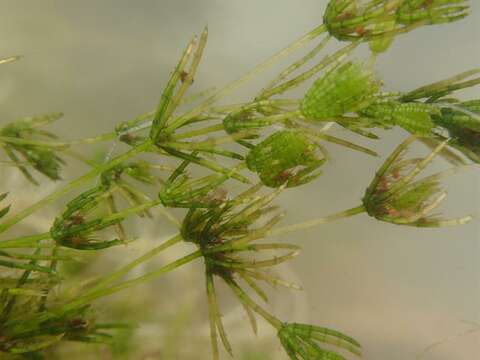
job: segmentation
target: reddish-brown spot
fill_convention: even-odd
[[[216,189],[207,195],[206,200],[210,202],[217,203],[222,203],[227,198],[228,192],[226,189],[222,188],[218,188]]]
[[[399,217],[400,215],[399,211],[393,208],[390,208],[387,210],[387,214],[392,217]]]
[[[184,71],[183,70],[180,74],[180,79],[182,83],[186,82],[188,78],[189,75],[188,72]],[[193,79],[190,81],[193,82]]]
[[[395,179],[399,179],[401,177],[400,170],[396,169],[392,172],[392,177]]]
[[[388,190],[390,185],[388,181],[384,178],[382,178],[379,182],[377,189],[382,192],[384,192]]]
[[[366,31],[365,27],[361,26],[358,26],[357,28],[356,26],[355,33],[360,36],[364,36],[366,32]]]
[[[338,15],[336,18],[337,21],[342,21],[353,17],[354,15],[354,13],[349,11],[347,11]]]
[[[285,170],[275,176],[274,180],[278,181],[279,182],[283,183],[289,180],[292,175],[290,171],[286,170]]]
[[[80,236],[73,236],[75,237],[71,237],[70,240],[71,245],[75,248],[80,247],[84,242],[84,238],[83,238]]]
[[[87,327],[88,327],[88,322],[85,320],[81,318],[77,318],[70,320],[70,326],[75,329],[83,329]]]
[[[76,225],[80,225],[84,223],[85,221],[84,217],[82,215],[78,214],[74,214],[66,221],[65,222],[65,226],[70,227]]]
[[[121,135],[119,139],[121,139],[119,140],[128,144],[130,144],[136,140],[137,138],[138,137],[130,133],[126,133],[126,134]]]

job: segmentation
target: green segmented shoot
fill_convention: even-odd
[[[442,106],[440,114],[432,116],[432,119],[437,126],[446,131],[448,137],[451,138],[449,144],[460,151],[470,159],[475,162],[480,163],[480,100],[473,100],[460,103],[446,104],[439,105]],[[440,132],[438,137],[443,138],[443,134]]]
[[[401,225],[406,225],[424,227],[434,227],[463,224],[471,220],[470,216],[450,220],[431,215],[432,211],[437,208],[447,195],[440,186],[438,180],[458,170],[454,169],[432,175],[415,181],[418,174],[429,165],[437,154],[443,149],[447,142],[442,143],[428,156],[422,159],[402,160],[401,156],[407,148],[416,138],[411,137],[398,146],[377,172],[375,177],[366,191],[363,201],[364,207],[369,215],[379,220]]]
[[[440,113],[437,107],[429,104],[419,103],[401,103],[394,101],[387,101],[385,102],[378,102],[372,104],[360,112],[362,116],[377,119],[382,122],[401,127],[414,135],[423,136],[427,137],[431,135],[435,125],[432,119],[432,115]]]
[[[316,170],[325,163],[326,159],[318,154],[318,146],[305,135],[299,132],[284,130],[273,134],[253,148],[248,154],[246,159],[247,167],[258,174],[261,180],[266,186],[273,187],[278,187],[284,184],[288,187],[298,186],[310,182],[321,174]]]
[[[380,88],[380,82],[376,80],[371,70],[359,63],[353,62],[348,62],[340,66],[334,68],[315,82],[305,95],[301,107],[302,113],[306,118],[314,120],[327,120],[338,117],[361,110],[373,102]]]
[[[193,39],[187,46],[184,52],[170,78],[161,96],[159,104],[154,115],[150,132],[150,138],[154,144],[161,142],[162,139],[161,134],[165,126],[168,119],[167,115],[169,112],[169,107],[172,101],[176,87],[181,80],[182,74],[196,43],[196,39]]]
[[[18,168],[29,181],[35,185],[39,185],[38,181],[33,176],[27,166],[30,166],[47,177],[52,180],[60,180],[60,169],[65,163],[57,154],[54,148],[46,146],[40,142],[36,145],[35,140],[45,138],[57,138],[54,134],[38,128],[49,124],[59,119],[64,114],[58,113],[41,116],[21,119],[6,125],[0,129],[0,145],[12,162],[16,164]],[[23,157],[23,163],[19,157]]]
[[[345,41],[360,40],[364,41],[379,40],[391,40],[393,36],[411,31],[421,26],[440,24],[461,20],[468,15],[468,0],[388,0],[384,1],[372,0],[362,4],[356,0],[330,0],[324,15],[324,22],[330,34],[340,40]]]
[[[426,102],[433,102],[456,91],[468,88],[480,84],[480,77],[469,79],[474,76],[480,74],[480,68],[476,68],[459,74],[447,79],[436,82],[419,88],[402,95],[399,100],[403,102],[409,102],[421,99],[426,99]]]
[[[127,176],[134,180],[146,185],[154,185],[159,182],[159,179],[153,175],[152,171],[154,168],[148,163],[139,159],[138,161],[120,164],[109,170],[104,172],[100,176],[100,181],[104,188],[104,192],[109,192],[105,200],[106,206],[111,214],[118,212],[117,205],[118,201],[115,196],[117,193],[133,207],[148,203],[152,201],[148,195],[132,186],[125,178]],[[120,239],[125,240],[125,232],[121,223],[114,225],[117,227]],[[142,216],[153,217],[147,208],[147,210],[137,215]]]
[[[5,207],[0,209],[0,219],[5,216],[9,212],[11,205],[9,205]],[[4,200],[8,195],[8,193],[2,193],[4,194],[0,194],[0,202]]]
[[[121,328],[121,325],[103,327],[102,324],[96,324],[93,315],[86,306],[75,310],[69,313],[54,317],[48,320],[40,321],[32,328],[21,326],[20,322],[29,316],[35,317],[37,315],[31,310],[20,315],[16,322],[20,326],[11,328],[2,335],[7,339],[0,344],[1,351],[16,354],[23,354],[35,352],[51,347],[62,340],[78,341],[88,343],[107,343],[111,342],[111,335],[103,331]]]
[[[207,287],[207,296],[208,300],[210,321],[211,337],[212,349],[214,349],[213,354],[213,359],[219,359],[217,339],[217,330],[223,345],[227,352],[232,356],[233,356],[232,348],[228,339],[221,319],[221,315],[218,307],[213,278],[212,274],[207,271],[206,275]]]
[[[28,264],[17,262],[2,260],[0,258],[0,266],[15,269],[20,269],[33,271],[45,273],[49,274],[53,274],[54,272],[48,267],[31,264]]]
[[[269,272],[277,266],[295,258],[301,249],[297,244],[263,242],[266,237],[282,235],[364,213],[384,222],[421,227],[434,227],[467,223],[472,217],[449,220],[433,214],[447,195],[439,183],[442,178],[466,167],[457,167],[417,179],[438,154],[462,164],[463,156],[452,151],[459,150],[473,161],[480,162],[480,100],[463,101],[446,96],[480,83],[478,68],[406,93],[381,93],[382,83],[373,75],[376,55],[386,51],[396,36],[422,26],[457,21],[468,14],[468,0],[329,0],[323,23],[239,79],[212,93],[186,113],[181,106],[190,101],[186,96],[195,78],[208,38],[207,28],[188,44],[166,84],[156,109],[120,123],[111,132],[79,140],[53,141],[56,136],[42,128],[59,118],[60,114],[21,119],[0,128],[0,145],[9,159],[0,159],[0,164],[15,165],[32,183],[36,183],[31,168],[54,180],[60,179],[61,152],[92,167],[90,171],[5,220],[11,206],[0,205],[0,234],[35,212],[72,191],[96,181],[95,185],[68,202],[47,233],[38,233],[0,241],[0,267],[9,273],[0,278],[0,356],[40,359],[58,356],[56,347],[67,341],[78,341],[90,344],[112,344],[113,338],[108,330],[125,328],[123,324],[97,322],[93,309],[93,301],[155,279],[195,260],[202,259],[204,264],[213,359],[220,359],[218,337],[229,354],[233,353],[221,316],[215,281],[219,280],[230,288],[245,311],[254,334],[258,329],[256,315],[266,320],[277,332],[280,342],[291,360],[346,360],[349,354],[361,356],[361,347],[356,340],[338,331],[313,325],[283,322],[251,299],[251,293],[268,303],[267,286],[282,286],[296,291],[302,288]],[[416,135],[434,151],[424,158],[402,158],[404,151],[418,138],[410,137],[386,159],[365,192],[361,205],[322,217],[274,228],[284,215],[271,203],[285,188],[308,184],[320,175],[320,168],[328,158],[323,140],[371,155],[378,155],[370,149],[328,134],[331,125],[336,124],[368,138],[379,138],[368,129],[399,126]],[[131,215],[154,217],[153,207],[160,205],[186,209],[186,215],[180,224],[167,214],[180,229],[179,233],[110,273],[64,291],[63,270],[56,262],[71,260],[78,250],[97,251],[128,242],[124,222]],[[284,67],[250,102],[213,104],[276,62],[323,34],[324,38]],[[188,242],[195,250],[151,271],[123,280],[130,272],[181,241]],[[86,153],[71,149],[75,145],[91,145],[101,141],[111,141],[129,150],[113,158],[113,145],[108,156],[100,162],[91,161]],[[362,42],[368,42],[373,54],[367,64],[346,60]],[[300,99],[277,97],[304,84],[315,76],[320,76]],[[317,60],[332,37],[350,42]],[[193,164],[211,171],[205,176],[190,178],[186,168]],[[182,162],[177,166],[159,165],[159,156]],[[154,169],[168,171],[166,182],[154,174]],[[261,180],[251,187],[247,169]],[[14,61],[18,57],[0,58],[0,65]],[[226,187],[229,179],[237,179],[236,188]],[[145,160],[131,159],[142,154]],[[264,186],[276,189],[268,193]],[[0,203],[8,194],[2,193]]]
[[[244,269],[239,269],[238,272],[245,281],[249,282],[250,287],[251,285],[252,287],[253,279],[264,281],[274,287],[280,286],[284,287],[288,289],[297,290],[303,290],[302,286],[296,284],[271,275],[263,271],[258,270]],[[260,296],[266,301],[266,296]]]
[[[168,181],[158,194],[159,198],[164,206],[169,207],[194,208],[209,207],[218,205],[223,199],[217,197],[213,192],[222,184],[230,178],[229,174],[221,175],[217,174],[211,175],[197,179],[190,180],[186,174],[182,174],[171,181]]]
[[[370,41],[369,45],[370,49],[373,54],[379,54],[387,51],[391,45],[394,39],[395,35],[389,35],[387,34],[395,30],[396,24],[396,20],[392,20],[376,24],[373,29],[374,33],[385,33],[385,35],[379,38],[375,38]]]
[[[278,332],[278,336],[286,352],[292,360],[296,360],[300,359],[307,360],[313,359],[336,360],[343,360],[346,358],[341,355],[332,351],[327,350],[318,345],[321,343],[332,346],[341,350],[346,350],[359,357],[361,353],[361,347],[359,343],[352,338],[337,331],[326,328],[306,324],[290,323],[284,323]]]
[[[404,0],[399,7],[396,13],[396,19],[399,24],[410,25],[418,23],[424,23],[430,25],[447,23],[457,21],[462,19],[468,15],[469,6],[468,5],[468,0]]]
[[[154,144],[160,144],[166,139],[178,128],[174,126],[169,126],[168,122],[172,115],[180,104],[187,90],[192,84],[206,44],[208,36],[208,29],[205,28],[200,37],[199,41],[195,38],[189,43],[169,80],[163,93],[153,119],[150,132],[150,138]],[[187,70],[187,66],[190,61],[190,66]]]
[[[282,94],[297,87],[301,85],[306,81],[310,79],[323,70],[340,62],[343,58],[351,53],[358,45],[358,43],[352,43],[342,48],[334,53],[330,55],[325,56],[321,61],[310,69],[295,77],[261,93],[257,99],[265,99],[270,98],[275,95]]]
[[[104,229],[120,224],[125,218],[131,214],[147,211],[151,207],[158,205],[159,201],[154,201],[147,203],[143,203],[137,206],[125,209],[121,211],[105,216],[98,215],[92,219],[86,219],[89,214],[98,209],[98,206],[106,200],[110,194],[109,189],[102,185],[98,186],[84,192],[72,200],[68,203],[65,210],[62,215],[56,218],[50,230],[50,234],[53,240],[60,246],[69,247],[81,250],[98,250],[125,243],[125,241],[120,239],[104,240],[97,237],[96,233]]]
[[[237,172],[227,168],[220,165],[216,162],[207,160],[197,155],[195,151],[191,154],[186,153],[172,148],[163,148],[167,153],[180,159],[193,163],[211,170],[217,173],[225,175],[248,185],[250,182],[246,177]],[[239,165],[239,169],[243,166]]]
[[[309,61],[311,60],[319,53],[325,48],[331,38],[330,36],[327,36],[316,46],[304,56],[289,66],[281,72],[264,88],[259,96],[260,98],[269,90],[287,78],[294,72],[299,69]]]
[[[231,286],[238,287],[234,278],[239,277],[264,300],[268,300],[266,295],[262,288],[257,284],[257,280],[264,281],[273,285],[281,285],[296,288],[289,283],[258,270],[260,268],[269,268],[289,260],[298,254],[299,247],[295,245],[279,243],[267,244],[252,244],[251,242],[262,238],[261,233],[266,234],[278,220],[278,216],[272,216],[260,229],[252,226],[273,209],[268,206],[278,192],[274,192],[268,196],[260,196],[250,203],[246,200],[258,191],[260,187],[256,186],[233,200],[226,200],[219,206],[209,209],[195,209],[191,208],[184,220],[181,230],[182,237],[187,241],[195,243],[201,251],[205,261],[210,320],[210,327],[213,357],[218,358],[218,352],[217,335],[219,335],[226,350],[231,354],[231,347],[227,339],[218,308],[213,282],[215,275]],[[253,312],[256,311],[245,297],[236,295],[246,312],[254,333],[257,328],[256,322]],[[265,259],[254,259],[246,254],[258,254],[266,251],[287,251],[284,255],[275,255]]]

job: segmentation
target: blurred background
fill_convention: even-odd
[[[4,0],[0,2],[0,56],[23,54],[22,61],[0,67],[0,125],[22,116],[62,111],[66,116],[54,127],[60,135],[72,139],[95,135],[109,131],[119,122],[153,109],[168,77],[187,41],[208,23],[210,38],[195,86],[197,90],[223,85],[245,73],[253,66],[319,24],[327,1],[319,0],[215,0],[162,0],[44,1]],[[480,326],[480,172],[472,169],[448,180],[449,198],[443,208],[447,216],[475,215],[476,219],[466,226],[440,229],[419,229],[383,224],[363,215],[283,237],[302,246],[305,251],[287,267],[282,268],[282,276],[301,283],[305,290],[299,293],[278,289],[271,305],[285,320],[312,323],[335,328],[353,336],[364,346],[364,359],[383,360],[427,359],[432,360],[471,360],[479,358],[480,332],[473,331]],[[100,303],[100,311],[140,323],[130,353],[106,354],[99,349],[92,353],[80,347],[64,349],[64,358],[165,359],[208,359],[210,355],[204,285],[200,264],[187,266],[174,276],[134,290],[127,298],[121,294]],[[388,52],[378,59],[377,71],[390,91],[405,91],[480,66],[480,3],[472,0],[472,15],[459,23],[424,28],[398,38]],[[353,139],[378,151],[383,157],[373,158],[335,146],[328,146],[332,159],[318,180],[298,189],[289,190],[281,196],[280,203],[287,212],[286,224],[336,212],[357,205],[375,170],[387,154],[407,135],[402,131],[379,132],[383,139],[373,143],[334,129],[334,134]],[[269,327],[262,327],[257,339],[251,334],[241,308],[226,300],[222,306],[227,327],[238,359],[285,359],[283,353]],[[142,252],[141,248],[175,233],[167,224],[157,223],[139,229],[140,243],[116,253],[123,258],[105,260],[110,264],[121,263],[128,251],[132,257]],[[24,204],[54,189],[51,185],[37,189],[17,177],[2,174],[2,183],[24,197]],[[235,101],[245,99],[269,80],[279,65],[229,97]],[[26,226],[45,228],[56,212],[51,208],[32,218]],[[479,98],[478,88],[463,92],[464,99]],[[356,55],[364,57],[368,49],[363,45]],[[417,144],[416,150],[423,155],[427,149]],[[230,298],[229,291],[222,291],[222,298]],[[428,345],[443,342],[426,352]],[[445,167],[443,159],[436,166]]]

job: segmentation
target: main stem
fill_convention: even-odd
[[[61,188],[40,200],[33,205],[23,210],[9,219],[7,219],[4,223],[0,224],[0,233],[4,232],[30,215],[48,204],[54,201],[99,175],[103,172],[109,170],[124,161],[146,150],[151,146],[151,142],[148,140],[127,152],[113,159],[108,162],[98,166],[86,174],[72,181],[62,188]]]
[[[15,248],[30,248],[36,246],[39,241],[44,240],[50,239],[51,237],[50,232],[20,237],[13,239],[8,240],[0,241],[0,249]]]
[[[171,238],[160,245],[150,250],[146,253],[118,270],[111,274],[106,276],[99,281],[97,285],[90,290],[89,293],[93,293],[101,289],[106,285],[111,283],[120,278],[126,274],[131,270],[141,264],[149,260],[161,252],[172,246],[176,244],[182,240],[182,237],[179,233]]]
[[[106,289],[100,289],[89,293],[66,305],[62,308],[62,312],[66,312],[85,305],[98,298],[106,296],[148,281],[163,275],[202,256],[202,252],[198,250],[194,252],[168,264],[157,270],[119,284]]]
[[[327,223],[352,216],[365,212],[366,211],[365,206],[361,205],[356,207],[333,214],[325,217],[321,218],[314,219],[299,223],[291,225],[280,227],[269,232],[267,236],[272,236],[289,233]]]
[[[106,289],[99,289],[88,293],[65,305],[56,309],[51,309],[50,311],[42,313],[36,318],[28,323],[21,322],[15,325],[20,333],[32,331],[38,324],[57,317],[61,317],[65,314],[87,305],[92,301],[101,297],[107,296],[150,280],[163,275],[202,256],[201,250],[198,250],[166,265],[157,270],[136,278],[119,284]],[[15,332],[15,326],[13,330]]]
[[[0,142],[6,144],[12,143],[10,144],[26,145],[42,147],[62,149],[66,149],[74,145],[86,144],[90,144],[103,141],[109,141],[114,140],[117,136],[115,132],[103,134],[93,137],[75,140],[65,142],[49,141],[45,141],[4,136],[0,136]]]
[[[300,48],[326,31],[325,25],[320,25],[268,59],[237,80],[231,83],[210,97],[197,107],[173,122],[173,128],[177,128],[186,120],[200,113],[211,104],[240,86],[281,59],[287,56],[299,48]],[[148,140],[126,153],[94,169],[80,178],[74,180],[62,188],[47,196],[31,206],[25,209],[2,224],[0,224],[0,233],[4,232],[19,222],[44,206],[52,202],[105,171],[110,169],[125,160],[147,149],[152,143]],[[100,138],[104,137],[108,138],[114,134],[109,134],[101,135]]]
[[[212,104],[228,94],[253,78],[258,74],[262,72],[283,58],[287,56],[296,50],[306,45],[310,41],[314,39],[326,31],[326,27],[322,24],[309,32],[263,62],[255,67],[245,75],[229,84],[205,100],[198,106],[187,113],[181,116],[171,123],[169,126],[170,130],[180,127],[184,122],[193,117],[198,115]]]
[[[279,330],[283,325],[281,321],[264,309],[250,298],[234,281],[230,280],[226,280],[228,284],[235,294],[247,304],[257,313],[261,316],[276,329]]]

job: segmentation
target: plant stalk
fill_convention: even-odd
[[[21,211],[17,214],[10,218],[0,225],[0,233],[4,232],[13,226],[43,207],[51,203],[89,181],[99,175],[103,172],[109,170],[124,161],[147,150],[151,145],[150,139],[145,141],[145,142],[133,148],[129,151],[93,169],[86,174],[72,181],[65,186],[61,188],[40,200],[33,205]]]

